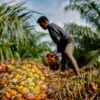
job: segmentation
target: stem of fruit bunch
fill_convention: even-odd
[[[68,91],[68,87],[64,84],[65,91],[63,91],[64,96],[67,97],[66,94],[66,92],[70,92]]]
[[[55,100],[57,100],[56,94],[55,96]]]
[[[75,100],[77,96],[76,94],[77,92],[76,84],[76,80],[75,82],[74,93]]]
[[[67,91],[70,97],[71,95],[72,97],[72,93],[69,88],[69,87],[65,86],[65,88]],[[66,93],[65,91],[64,94],[67,99]]]
[[[100,73],[98,77],[99,77],[98,83],[99,82],[100,85]]]
[[[67,97],[65,92],[63,92],[64,97],[66,97],[67,99]]]
[[[57,97],[55,93],[53,92],[52,92],[54,96],[54,99],[57,100]]]
[[[61,95],[61,93],[59,89],[56,90],[58,91],[60,98],[60,100],[64,100],[63,99]]]
[[[83,88],[85,83],[84,81],[80,81],[80,83],[82,86]]]
[[[86,77],[84,73],[82,76],[82,80],[84,84],[86,82],[85,77]]]
[[[95,100],[96,94],[96,93],[89,99],[91,100]]]
[[[72,100],[74,100],[74,94],[72,94]]]
[[[74,91],[73,98],[76,99],[76,92],[74,88]]]
[[[82,100],[81,89],[81,87],[79,87],[79,90],[78,88],[80,99]]]
[[[92,72],[90,71],[88,79],[88,89],[90,84],[91,83],[92,77]]]

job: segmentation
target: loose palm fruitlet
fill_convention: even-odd
[[[13,61],[5,62],[1,63],[0,66],[3,66],[2,70],[0,72],[1,72],[0,75],[0,96],[2,96],[2,97],[7,99],[8,100],[45,100],[47,99],[47,95],[46,92],[47,92],[49,88],[48,87],[48,83],[45,81],[47,81],[46,76],[50,76],[48,75],[48,71],[43,68],[44,67],[39,64],[40,63],[33,62],[23,61],[19,61],[11,60]],[[3,67],[4,69],[6,65],[7,69],[4,73]]]
[[[0,63],[0,72],[7,72],[8,70],[8,66],[6,64],[8,63]]]
[[[51,70],[55,70],[59,69],[60,63],[59,59],[58,61],[58,56],[56,54],[52,53],[48,53],[42,57],[42,61],[45,66],[49,66]]]

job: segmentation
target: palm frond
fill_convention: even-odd
[[[79,26],[76,24],[70,23],[72,24],[65,25],[65,27],[64,27],[66,31],[70,33],[74,38],[77,44],[77,48],[75,54],[75,56],[78,61],[80,66],[82,66],[89,63],[89,64],[93,64],[97,62],[98,57],[100,57],[99,53],[100,49],[100,39],[99,35],[100,33],[96,32],[94,32],[91,28],[83,26]],[[92,51],[95,53],[90,52]],[[89,57],[86,56],[89,55]]]
[[[7,43],[9,44],[5,43],[7,44],[3,43],[0,43],[0,61],[3,61],[11,59],[20,59],[20,57],[16,50],[14,50],[13,45],[14,44]],[[13,49],[12,50],[12,48],[13,48]]]
[[[85,21],[87,21],[97,28],[98,31],[100,31],[99,29],[100,25],[100,20],[99,22],[100,18],[100,5],[99,7],[100,3],[99,0],[94,1],[90,0],[70,0],[71,3],[67,6],[65,7],[65,11],[68,11],[70,9],[79,11],[82,17],[83,18],[87,20]]]
[[[90,51],[88,54],[87,58],[85,59],[88,59],[88,65],[93,65],[97,67],[98,66],[99,68],[100,64],[100,50],[92,50],[94,51]]]

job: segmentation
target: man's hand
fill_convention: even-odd
[[[56,41],[55,39],[56,44],[59,44],[60,40],[60,37],[57,37]]]
[[[60,43],[60,37],[57,37],[57,39]]]
[[[55,50],[52,52],[57,55],[59,53],[57,52],[59,51]]]

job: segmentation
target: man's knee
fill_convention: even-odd
[[[74,54],[70,53],[72,52],[66,51],[64,53],[66,56],[68,58]]]
[[[74,43],[69,43],[66,47],[64,53],[64,54],[68,56],[68,57],[73,55],[73,54],[75,47],[73,44]]]

